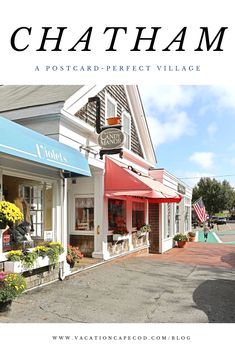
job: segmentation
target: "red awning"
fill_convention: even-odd
[[[175,202],[177,203],[181,201],[181,196],[175,191],[168,187],[164,185],[160,182],[154,179],[150,176],[141,174],[136,171],[131,167],[107,157],[106,156],[105,167],[105,174],[104,178],[105,184],[105,194],[107,197],[130,196],[141,197],[148,198],[150,202],[155,202],[160,203],[167,202],[165,203]]]

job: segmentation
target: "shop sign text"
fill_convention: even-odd
[[[122,147],[124,143],[124,135],[122,131],[116,128],[109,128],[104,130],[100,133],[100,134],[98,138],[98,143],[101,148],[108,149],[113,149]]]

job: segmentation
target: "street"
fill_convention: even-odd
[[[11,311],[7,314],[1,314],[0,321],[6,323],[159,323],[235,323],[235,305],[234,301],[235,285],[235,245],[211,244],[188,244],[188,249],[181,249],[175,248],[167,254],[159,255],[141,255],[124,257],[89,270],[74,275],[63,281],[59,281],[44,287],[32,290],[24,294],[13,303]]]

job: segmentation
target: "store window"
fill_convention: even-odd
[[[170,203],[166,203],[165,206],[165,212],[166,216],[165,221],[166,222],[165,227],[164,238],[168,239],[171,235],[171,205]]]
[[[133,202],[132,205],[132,228],[137,228],[138,231],[145,223],[145,206],[143,202]]]
[[[36,240],[40,241],[47,240],[53,240],[53,223],[52,219],[53,201],[53,191],[52,184],[50,183],[4,175],[3,178],[3,199],[13,203],[18,207],[23,214],[24,218],[21,224],[17,224],[19,232],[9,230],[3,240],[3,251],[7,251],[13,249],[18,249],[26,247],[32,247],[36,245]]]
[[[116,232],[122,234],[126,233],[128,232],[126,228],[126,201],[122,200],[113,199],[109,199],[108,202],[108,227],[110,231]]]
[[[176,229],[176,233],[179,233],[180,217],[180,212],[179,214],[180,210],[179,212],[179,207],[177,204],[176,209],[175,219]]]
[[[94,229],[94,198],[92,197],[76,197],[75,200],[75,230],[80,231],[93,231]]]
[[[189,206],[185,206],[185,231],[189,231],[190,229],[190,208]]]

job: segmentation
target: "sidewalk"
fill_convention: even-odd
[[[181,263],[203,266],[209,266],[217,268],[222,268],[235,269],[235,246],[226,244],[219,243],[215,244],[202,242],[188,242],[185,248],[180,248],[176,247],[163,254],[138,255],[143,257],[146,256],[151,257],[157,261]]]

